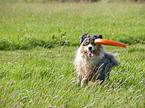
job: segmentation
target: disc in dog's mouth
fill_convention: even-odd
[[[88,51],[88,57],[92,57],[93,55],[93,51]]]

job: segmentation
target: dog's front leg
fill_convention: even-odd
[[[82,76],[79,74],[77,76],[77,84],[80,85],[81,83]]]
[[[85,86],[83,85],[85,84],[86,85],[88,81],[87,77],[84,77],[81,82],[81,87]]]

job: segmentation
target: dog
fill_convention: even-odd
[[[109,79],[110,72],[112,68],[112,67],[117,66],[120,64],[115,58],[116,55],[112,53],[106,52],[103,51],[103,49],[102,45],[93,43],[95,42],[93,41],[98,38],[103,39],[102,35],[90,35],[87,33],[81,36],[80,37],[80,44],[81,44],[78,50],[77,51],[74,63],[76,72],[77,74],[77,83],[82,86],[87,85],[93,84],[97,81],[99,80],[102,83],[100,83],[101,85],[104,81]]]

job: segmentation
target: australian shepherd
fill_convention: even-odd
[[[90,35],[86,33],[87,34],[83,34],[85,35],[80,36],[80,42],[81,44],[78,50],[77,51],[76,55],[75,60],[74,62],[77,75],[77,83],[82,86],[84,85],[88,85],[92,84],[97,81],[99,80],[102,84],[105,80],[105,79],[107,80],[109,79],[109,75],[111,70],[113,66],[118,66],[120,64],[115,58],[115,54],[111,53],[104,52],[103,49],[102,45],[96,44],[95,45],[94,40],[98,38],[102,38],[102,35]]]

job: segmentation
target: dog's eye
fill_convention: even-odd
[[[89,40],[87,38],[86,43],[89,43]]]
[[[89,44],[89,42],[86,42],[82,45],[85,46]]]
[[[90,44],[88,43],[90,42],[86,42],[86,45]]]
[[[83,46],[85,46],[89,44],[89,39],[86,39],[84,43],[83,42]]]
[[[94,45],[95,45],[94,40],[90,43]]]

